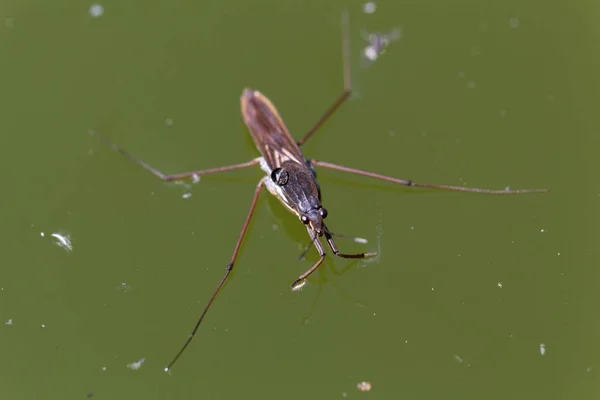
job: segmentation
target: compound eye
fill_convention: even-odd
[[[306,215],[302,215],[301,218],[300,217],[302,223],[307,224],[309,223],[309,219]]]
[[[321,208],[320,210],[320,214],[323,219],[325,219],[328,215],[328,213],[326,209],[325,208]]]
[[[281,168],[277,168],[272,171],[271,176],[272,181],[278,185],[279,186],[283,186],[287,183],[289,179],[289,175],[287,171]]]

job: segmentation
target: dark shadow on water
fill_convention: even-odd
[[[325,261],[323,266],[327,268],[322,268],[317,272],[318,277],[313,276],[308,279],[308,285],[317,285],[317,292],[307,312],[303,317],[302,321],[306,324],[311,318],[318,304],[321,294],[327,283],[331,283],[331,285],[339,294],[343,298],[355,306],[362,308],[366,308],[366,304],[351,295],[338,284],[338,280],[327,275],[330,272],[337,276],[343,276],[352,269],[356,269],[356,266],[361,260],[353,260],[346,265],[340,270],[337,269],[335,265],[335,260],[330,258]]]
[[[269,211],[279,228],[278,231],[285,235],[292,241],[303,247],[310,242],[310,238],[306,232],[305,228],[296,216],[287,211],[274,196],[268,195],[267,202]],[[335,257],[327,247],[327,256],[323,265],[308,280],[308,284],[317,284],[320,288],[330,282],[336,287],[335,279],[327,278],[329,272],[336,276],[342,276],[358,264],[362,260],[346,260]],[[296,270],[297,275],[310,267],[316,260],[316,252],[311,248],[306,255],[306,259],[298,260],[298,256],[303,252],[300,248],[296,253],[290,255],[302,267]],[[341,262],[344,266],[341,270],[335,264]]]

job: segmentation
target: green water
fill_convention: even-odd
[[[444,1],[411,2],[379,1],[374,15],[363,14],[361,2],[211,2],[105,1],[103,15],[95,19],[87,13],[92,2],[28,2],[8,0],[0,8],[0,146],[3,177],[0,288],[0,398],[5,399],[307,399],[590,399],[600,393],[598,254],[598,118],[599,8],[594,2]],[[170,375],[162,371],[186,337],[224,271],[261,172],[259,168],[206,178],[191,187],[164,183],[86,133],[95,128],[166,174],[248,161],[258,155],[240,118],[239,97],[244,87],[258,88],[275,103],[296,138],[308,130],[342,89],[339,12],[349,8],[354,96],[303,148],[307,156],[417,181],[496,188],[550,187],[549,194],[503,197],[400,188],[334,171],[318,170],[330,229],[368,239],[366,246],[338,239],[342,251],[381,251],[371,263],[329,258],[301,292],[291,292],[288,285],[317,258],[313,250],[305,262],[296,259],[308,239],[303,225],[264,192],[231,278],[190,346]],[[361,68],[359,52],[366,46],[360,31],[387,31],[401,25],[404,36],[368,68]],[[52,232],[70,236],[72,251],[58,246]],[[358,382],[371,382],[370,393],[358,392]],[[145,358],[139,371],[126,366]]]

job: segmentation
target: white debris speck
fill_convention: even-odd
[[[120,290],[126,293],[127,293],[132,290],[132,286],[128,283],[126,281],[122,281],[117,287],[117,290]]]
[[[515,28],[519,27],[520,23],[519,19],[515,17],[513,17],[509,19],[509,24],[511,28]]]
[[[357,389],[362,392],[369,392],[372,388],[372,384],[369,382],[364,381],[357,384]]]
[[[201,178],[200,179],[200,175],[196,174],[195,172],[193,175],[192,173],[192,183],[195,184],[199,182],[200,182]]]
[[[362,244],[368,244],[368,240],[365,238],[355,237],[354,240],[354,242]]]
[[[307,281],[305,280],[295,285],[292,289],[292,291],[299,291],[306,285]]]
[[[90,16],[94,17],[94,18],[102,16],[104,12],[104,8],[102,5],[98,4],[94,4],[90,6],[89,11]]]
[[[464,360],[460,356],[455,354],[454,356],[453,356],[456,361],[460,363],[463,363]]]
[[[61,247],[68,251],[72,251],[73,250],[71,241],[69,235],[65,235],[60,233],[52,233],[51,236],[58,240],[57,241],[56,244],[60,247]]]
[[[347,397],[347,393],[346,392],[342,392],[342,397],[345,398]]]
[[[182,196],[183,199],[190,199],[188,198],[192,197],[192,193],[186,192],[188,193],[184,193]]]
[[[370,33],[365,31],[361,32],[363,37],[369,44],[364,48],[361,56],[362,58],[362,66],[367,67],[371,64],[383,54],[391,43],[401,38],[402,36],[402,32],[400,28],[393,28],[390,32],[386,33],[376,32]]]
[[[41,324],[41,328],[45,328],[47,326],[45,324]]]
[[[376,49],[372,46],[367,46],[364,50],[364,55],[367,59],[371,61],[375,61],[378,57],[378,53]]]
[[[40,236],[43,237],[45,236],[45,233],[44,232],[40,232]]]
[[[546,231],[542,228],[540,231],[542,233]]]
[[[556,254],[559,256],[562,254],[559,252]]]
[[[363,12],[367,14],[371,14],[375,12],[377,7],[375,3],[376,2],[368,2],[363,5]]]
[[[540,345],[540,353],[542,356],[545,355],[546,349],[546,345],[542,343]]]
[[[499,281],[498,283],[497,281],[497,287],[499,288],[503,288],[503,282]]]
[[[132,370],[137,370],[141,368],[145,361],[145,358],[141,358],[141,359],[135,362],[128,364],[127,367],[128,368]]]
[[[165,120],[165,124],[168,126],[172,126],[173,124],[173,119],[171,118],[166,118]]]
[[[13,320],[11,319],[10,319],[6,321],[5,324],[6,325],[11,326],[13,324]]]
[[[106,371],[107,369],[106,365],[105,367],[104,365],[101,369],[102,371]]]

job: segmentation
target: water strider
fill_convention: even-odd
[[[256,90],[245,88],[241,96],[241,113],[261,157],[243,163],[170,175],[164,174],[118,146],[96,131],[90,131],[90,134],[97,136],[115,150],[166,182],[187,179],[195,179],[199,176],[241,169],[258,165],[267,174],[257,183],[248,212],[224,275],[203,310],[191,333],[182,347],[165,369],[169,371],[190,343],[209,309],[231,272],[257,203],[261,191],[264,187],[272,194],[305,225],[309,236],[319,255],[318,260],[292,283],[292,288],[297,288],[323,263],[326,253],[321,241],[323,237],[335,256],[343,258],[361,259],[375,256],[378,253],[364,253],[348,254],[339,252],[332,235],[324,221],[328,214],[321,202],[321,190],[316,178],[315,166],[336,170],[369,177],[406,186],[455,191],[502,195],[546,192],[548,189],[497,190],[422,183],[392,177],[318,160],[305,158],[300,148],[349,97],[352,91],[350,77],[348,13],[342,13],[342,33],[344,90],[311,129],[300,140],[295,140],[291,135],[277,110],[267,97]]]

